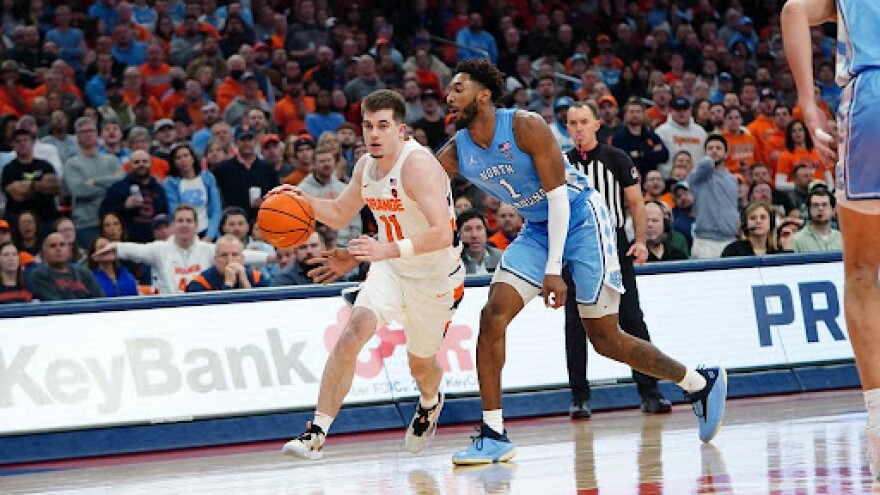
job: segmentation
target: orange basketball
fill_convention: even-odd
[[[267,242],[275,247],[282,248],[295,247],[306,242],[313,232],[315,227],[315,220],[313,208],[308,201],[292,193],[280,193],[271,195],[264,200],[257,215],[257,222]]]

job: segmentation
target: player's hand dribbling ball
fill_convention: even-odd
[[[306,242],[315,229],[315,218],[312,206],[305,198],[292,192],[282,191],[267,196],[261,205],[257,217],[257,223],[263,234],[267,243],[277,248],[284,248],[295,247]]]

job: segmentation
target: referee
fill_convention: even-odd
[[[649,255],[645,244],[646,228],[644,202],[639,182],[637,168],[626,153],[614,147],[597,141],[596,134],[601,125],[596,108],[592,104],[579,102],[570,108],[567,115],[567,127],[576,147],[565,154],[573,166],[586,174],[592,187],[603,196],[617,228],[618,255],[625,292],[620,298],[619,325],[626,333],[646,341],[650,338],[640,305],[633,264],[643,264]],[[569,287],[565,313],[566,353],[569,380],[572,391],[572,403],[570,414],[573,419],[582,419],[591,417],[590,403],[591,392],[587,376],[587,336],[578,312],[571,274],[566,270],[562,273]],[[641,410],[653,414],[670,412],[672,404],[659,393],[657,379],[633,370],[632,375],[641,397]],[[627,211],[632,215],[636,238],[634,243],[629,243],[624,229]]]

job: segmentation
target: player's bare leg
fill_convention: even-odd
[[[501,376],[506,357],[506,331],[511,321],[525,306],[521,295],[509,284],[501,282],[491,284],[487,303],[481,311],[479,335],[477,345],[477,372],[483,411],[483,423],[480,428],[480,434],[468,449],[456,453],[453,457],[454,464],[482,464],[508,460],[515,456],[516,450],[504,432],[501,406],[502,398]]]
[[[322,376],[318,401],[314,420],[307,425],[306,431],[296,438],[286,443],[281,450],[287,454],[309,459],[319,459],[322,454],[321,450],[328,430],[339,411],[345,397],[351,388],[358,355],[364,346],[375,333],[378,319],[373,312],[365,308],[358,307],[353,310],[344,330],[329,355]]]
[[[878,269],[880,265],[880,251],[877,247],[880,236],[880,215],[865,215],[841,205],[839,212],[841,231],[844,238],[843,247],[843,257],[845,280],[845,291],[844,298],[845,318],[865,399],[868,416],[868,439],[872,473],[876,478],[880,473],[880,363],[876,362],[880,351],[880,288],[878,284]]]
[[[421,451],[427,444],[436,429],[437,423],[443,404],[443,398],[439,391],[443,373],[442,369],[437,362],[436,355],[425,358],[408,353],[410,372],[418,385],[420,393],[420,398],[416,408],[415,414],[407,430],[405,441],[406,448],[411,452],[415,453]]]
[[[589,339],[596,351],[604,356],[626,364],[645,374],[676,383],[686,391],[686,396],[694,405],[694,410],[698,418],[699,436],[702,441],[707,442],[714,438],[721,426],[723,420],[726,398],[726,372],[721,368],[709,368],[690,370],[682,364],[662,352],[650,342],[642,340],[625,333],[618,327],[618,314],[611,314],[598,318],[584,318],[583,323]]]

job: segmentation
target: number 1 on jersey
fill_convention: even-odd
[[[515,191],[515,190],[511,184],[505,179],[500,179],[499,184],[506,188],[508,191],[512,199],[516,199],[520,197],[521,197],[521,195]]]
[[[388,216],[382,215],[378,217],[383,223],[387,238],[387,242],[391,243],[397,240],[401,240],[404,238],[402,229],[395,215],[390,215]],[[393,232],[392,229],[392,224],[393,226]]]

